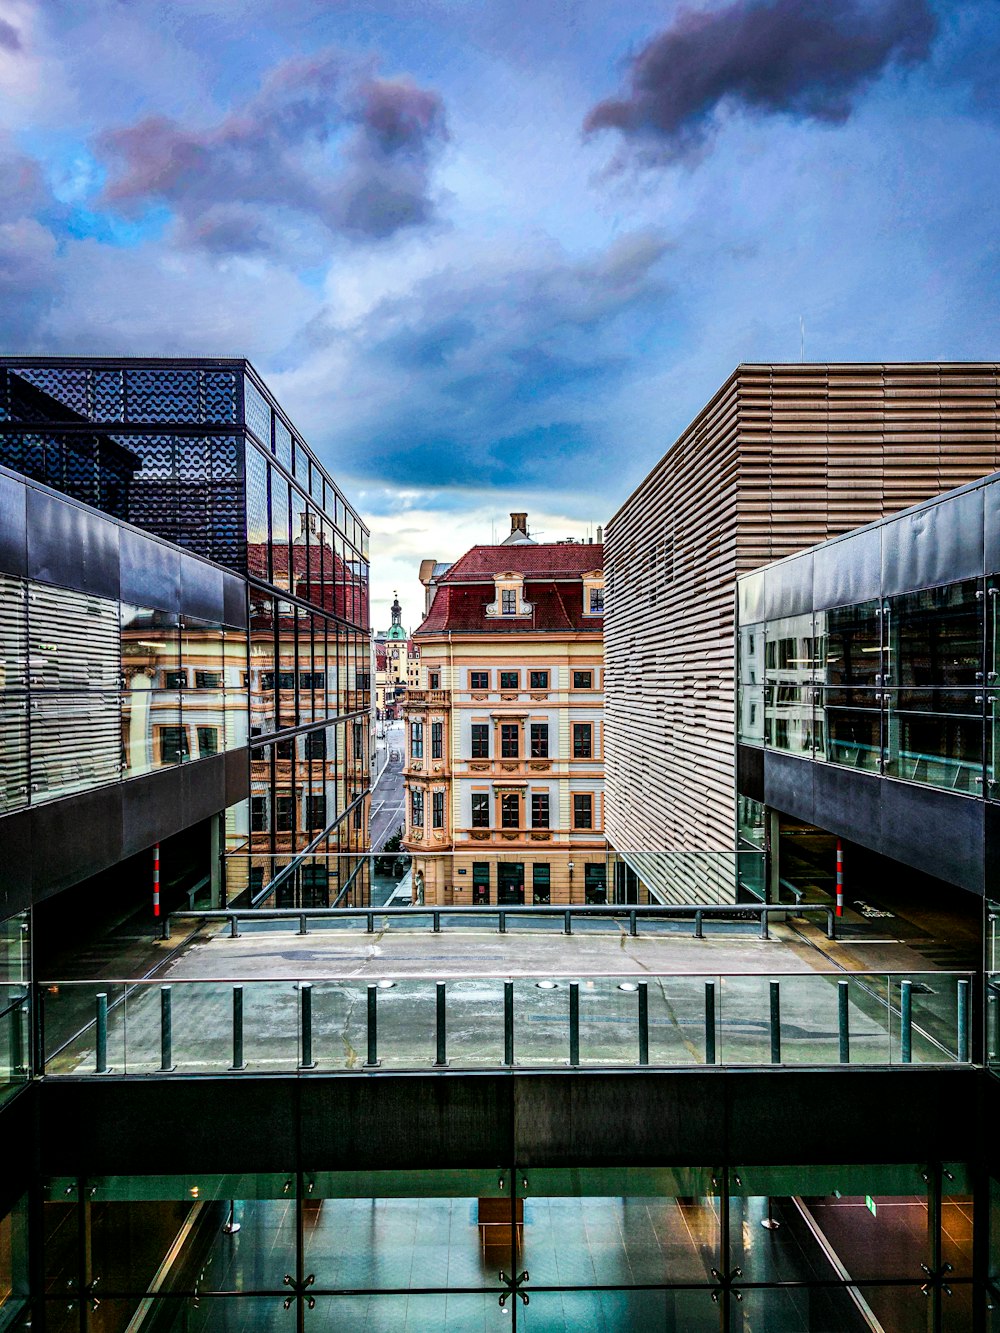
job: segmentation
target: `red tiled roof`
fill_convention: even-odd
[[[603,568],[603,543],[543,544],[521,544],[474,547],[453,564],[438,580],[439,588],[451,583],[470,581],[509,571],[537,577],[553,579],[579,577],[582,573]]]
[[[525,579],[524,598],[535,607],[531,617],[486,617],[486,606],[495,600],[495,585],[491,582],[451,585],[446,581],[439,587],[427,617],[415,632],[419,635],[444,631],[524,633],[534,631],[578,631],[602,633],[604,617],[583,615],[582,586],[579,582]],[[582,568],[599,568],[599,562]],[[595,547],[575,548],[593,552]],[[498,548],[475,548],[492,551]]]

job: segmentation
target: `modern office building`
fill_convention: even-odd
[[[1000,897],[996,881],[1000,857],[1000,478],[994,475],[742,577],[738,585],[738,738],[739,838],[747,866],[759,863],[753,852],[769,852],[767,882],[743,874],[743,891],[781,901],[790,890],[817,895],[833,887],[836,838],[842,840],[848,897],[884,894],[905,898],[908,870],[936,879],[942,904]],[[879,854],[881,868],[865,853]]]
[[[733,633],[736,577],[745,572],[979,477],[1000,466],[999,368],[992,364],[740,365],[611,520],[605,534],[609,605],[605,628],[607,832],[610,843],[664,900],[731,900],[736,879],[732,831],[735,794]]]
[[[249,365],[241,361],[132,362],[0,359],[0,461],[3,471],[2,598],[4,726],[0,858],[7,874],[45,894],[81,881],[183,829],[207,820],[213,852],[205,861],[216,902],[247,896],[284,903],[365,900],[370,738],[370,645],[368,627],[367,532]]]
[[[445,904],[604,902],[608,900],[608,861],[603,833],[603,654],[604,581],[599,543],[536,543],[527,534],[527,514],[514,513],[510,535],[502,545],[474,547],[435,579],[435,593],[426,617],[413,636],[419,652],[419,687],[407,691],[406,816],[404,844],[413,856],[417,900]],[[432,573],[438,566],[427,560],[421,568]]]

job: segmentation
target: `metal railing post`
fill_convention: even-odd
[[[299,917],[299,927],[298,934],[303,936],[308,934],[307,916],[304,912]]]
[[[780,1008],[780,982],[772,979],[769,983],[770,1017],[770,1042],[771,1064],[781,1064],[781,1031]]]
[[[959,1063],[968,1063],[970,1058],[969,1041],[969,1012],[970,984],[967,979],[960,979],[957,983],[957,1056]]]
[[[768,912],[765,906],[760,909],[760,938],[763,940],[769,940]]]
[[[836,920],[834,912],[832,908],[826,908],[827,922],[827,938],[830,940],[836,940],[837,936],[836,931]]]
[[[436,993],[436,1055],[435,1066],[444,1067],[448,1064],[446,1052],[446,982],[437,982]]]
[[[379,1066],[377,1031],[377,985],[369,984],[367,988],[367,1067],[375,1067]]]
[[[629,912],[629,934],[634,937],[637,935],[637,912],[633,910]]]
[[[305,1069],[316,1068],[312,1050],[312,983],[303,981],[300,985],[300,993],[301,1011],[300,1015],[301,1029],[301,1057],[300,1068]]]
[[[838,983],[838,1022],[839,1044],[839,1061],[843,1064],[850,1064],[849,1004],[849,995],[850,981],[841,979]]]
[[[507,928],[506,924],[507,916],[505,912],[502,911],[498,913],[498,929],[499,933],[506,933]]]
[[[704,938],[703,925],[703,915],[700,910],[696,910],[694,916],[695,930],[694,937],[698,939]]]
[[[108,1000],[107,994],[103,992],[96,995],[96,1052],[95,1073],[102,1074],[109,1072],[107,1060],[107,1034]]]
[[[715,981],[706,981],[705,986],[705,1056],[706,1064],[716,1064],[716,1024],[715,1001]]]
[[[638,1038],[639,1052],[638,1063],[643,1066],[649,1064],[648,1002],[648,983],[641,981],[638,985]]]
[[[900,993],[901,1025],[900,1040],[901,1062],[906,1063],[912,1062],[912,984],[910,980],[905,979],[900,982]]]
[[[234,985],[232,998],[233,1012],[233,1055],[232,1070],[237,1071],[245,1069],[243,1020],[244,1014],[244,994],[242,985]]]
[[[374,933],[374,914],[370,912],[366,914],[366,932],[370,934]]]
[[[564,913],[564,934],[568,936],[568,935],[572,934],[572,919],[570,910]]]
[[[440,912],[432,912],[432,933],[440,933]]]
[[[161,940],[168,941],[171,937],[171,921],[169,913],[163,917],[161,921]]]
[[[239,937],[238,922],[238,917],[236,913],[232,913],[230,917],[230,927],[231,929],[230,938],[235,939]]]
[[[504,1062],[507,1067],[513,1066],[514,1060],[514,990],[512,981],[504,981]]]
[[[569,1066],[577,1066],[580,1062],[579,1037],[579,986],[578,982],[571,982],[569,988]]]
[[[160,1072],[172,1072],[175,1067],[172,1058],[172,990],[170,985],[161,986],[160,994],[161,1000],[161,1057]]]

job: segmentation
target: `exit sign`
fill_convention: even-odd
[[[865,1203],[867,1208],[873,1216],[877,1216],[877,1207],[875,1201],[872,1196],[865,1195]]]

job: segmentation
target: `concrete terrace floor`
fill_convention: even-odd
[[[682,924],[629,937],[625,922],[574,926],[574,932],[513,926],[502,936],[493,924],[431,928],[389,923],[377,914],[372,935],[358,925],[297,933],[296,924],[252,923],[234,940],[225,926],[157,945],[161,959],[142,982],[95,980],[63,983],[45,995],[48,1073],[87,1073],[95,1069],[95,995],[109,996],[108,1061],[117,1073],[155,1073],[161,1068],[161,988],[169,983],[172,1009],[172,1060],[179,1072],[222,1073],[238,1062],[233,1055],[233,987],[241,987],[244,1057],[253,1072],[295,1072],[301,1065],[302,982],[311,982],[313,1062],[320,1072],[364,1068],[367,1058],[369,985],[376,984],[378,1058],[383,1068],[424,1069],[435,1067],[437,982],[446,982],[447,1056],[451,1068],[497,1068],[504,1059],[504,982],[513,982],[515,1065],[549,1069],[569,1065],[569,982],[579,983],[580,1064],[592,1067],[635,1066],[639,1042],[637,981],[647,981],[649,1061],[653,1067],[689,1067],[706,1061],[706,981],[715,983],[716,1061],[729,1065],[771,1063],[771,982],[780,982],[781,1064],[826,1065],[839,1063],[838,982],[847,979],[852,1063],[886,1064],[900,1061],[900,1004],[899,971],[913,979],[913,1062],[951,1062],[957,1057],[957,993],[954,974],[933,967],[922,953],[899,941],[867,937],[838,943],[801,921],[774,925],[770,941],[760,940],[752,923],[709,927],[700,941]]]

